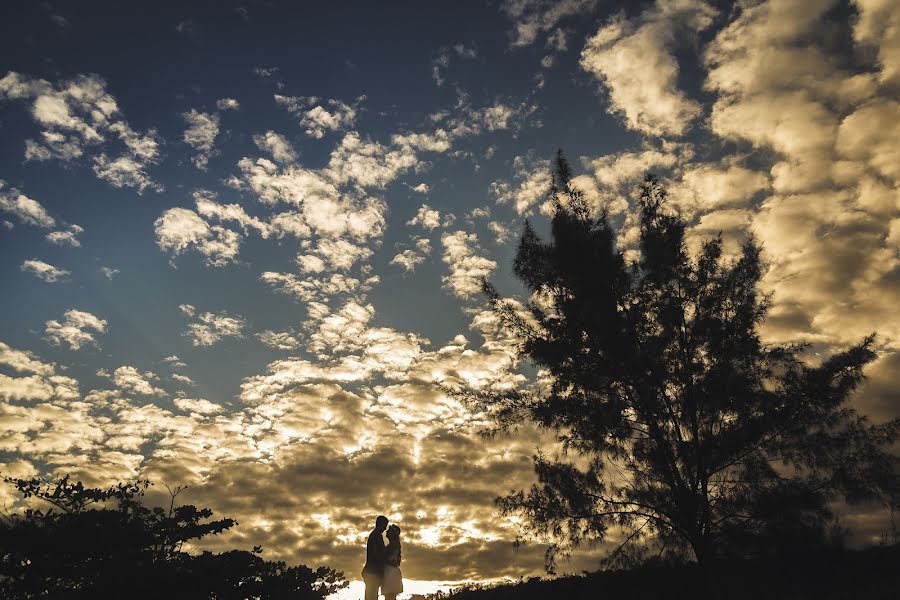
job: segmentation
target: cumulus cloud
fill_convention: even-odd
[[[365,100],[366,96],[360,96],[351,106],[340,100],[334,99],[322,100],[314,96],[307,97],[299,96],[285,96],[276,94],[274,97],[276,102],[298,118],[301,126],[306,128],[305,133],[312,138],[321,139],[329,131],[337,131],[349,128],[353,125],[357,117],[359,104]]]
[[[133,366],[123,365],[115,370],[113,374],[113,381],[117,388],[126,393],[148,396],[161,396],[166,395],[165,390],[152,385],[149,380],[159,378],[151,372],[141,373]]]
[[[195,167],[201,170],[206,170],[209,159],[217,153],[214,147],[214,143],[219,131],[220,117],[215,113],[205,113],[192,108],[190,111],[182,113],[182,117],[188,126],[183,135],[183,141],[194,149],[195,153],[191,160]]]
[[[65,312],[63,321],[50,320],[45,323],[45,339],[50,343],[56,346],[66,345],[73,350],[77,350],[87,344],[96,345],[96,334],[106,332],[107,322],[88,312],[75,309],[70,309]]]
[[[425,261],[431,252],[431,244],[429,240],[425,238],[415,239],[415,247],[406,249],[394,256],[389,264],[397,265],[404,269],[407,273],[414,271],[417,266]]]
[[[78,383],[75,379],[57,373],[56,365],[42,361],[31,352],[14,348],[0,341],[0,366],[12,371],[15,375],[0,373],[0,413],[8,417],[10,412],[3,403],[18,400],[30,403],[55,399],[68,401],[79,396]],[[19,431],[21,427],[14,418],[3,421],[8,436]],[[3,436],[0,436],[0,445],[3,444]],[[11,448],[4,448],[7,452]]]
[[[146,169],[160,161],[160,142],[154,129],[142,133],[135,131],[124,118],[114,97],[106,91],[106,81],[94,74],[79,76],[53,84],[43,79],[34,78],[11,71],[0,80],[0,100],[16,100],[30,103],[30,113],[34,121],[42,128],[39,139],[26,140],[25,160],[45,161],[50,159],[72,162],[89,156],[95,174],[115,187],[134,187],[141,193],[148,188],[160,191],[163,187],[150,178]],[[110,156],[114,140],[118,140],[121,150]]]
[[[284,136],[271,130],[261,134],[253,135],[253,141],[259,149],[269,152],[272,156],[274,160],[280,163],[291,163],[297,161],[297,156],[296,152],[289,141]]]
[[[231,110],[238,110],[240,107],[239,101],[233,98],[227,97],[217,100],[216,105],[219,111]]]
[[[550,188],[551,181],[550,160],[542,159],[537,159],[533,156],[527,155],[525,156],[516,156],[513,162],[514,175],[512,183],[502,180],[493,181],[490,185],[490,192],[499,204],[511,204],[518,214],[530,214],[535,206],[545,199]]]
[[[207,263],[212,266],[221,267],[234,261],[239,252],[241,238],[238,233],[220,226],[211,226],[193,210],[177,207],[166,210],[154,223],[154,229],[159,247],[177,256],[189,248],[193,248],[205,257]]]
[[[620,14],[605,24],[588,41],[581,55],[581,66],[604,84],[609,94],[610,112],[622,115],[628,127],[650,135],[683,135],[691,123],[701,112],[700,104],[687,96],[676,87],[679,69],[674,53],[685,33],[693,34],[708,28],[717,12],[703,0],[658,0],[654,8],[645,11],[633,19],[628,19]]]
[[[442,257],[451,272],[442,278],[445,287],[461,299],[468,299],[481,292],[481,282],[490,275],[497,266],[496,262],[479,255],[480,249],[476,234],[460,231],[443,233],[441,240],[444,250]]]
[[[67,226],[66,230],[59,230],[50,232],[46,234],[45,239],[52,244],[60,246],[80,247],[81,243],[77,236],[84,231],[82,227],[73,224]]]
[[[441,217],[439,211],[431,208],[425,203],[418,208],[416,215],[407,222],[407,225],[412,226],[420,226],[430,231],[442,225],[441,224]]]
[[[56,221],[39,202],[30,198],[15,188],[6,188],[6,181],[0,180],[0,211],[13,215],[22,223],[46,229],[56,226]]]
[[[197,317],[194,321],[188,324],[188,329],[183,334],[191,339],[193,346],[208,347],[226,338],[242,338],[244,329],[247,324],[245,319],[238,315],[232,315],[225,311],[215,313],[207,312],[196,314],[193,306],[183,304],[180,308],[185,315],[192,318]]]
[[[295,350],[301,347],[302,343],[298,336],[292,331],[288,331],[278,332],[270,330],[264,330],[255,336],[264,344],[269,347],[281,350]]]
[[[60,269],[43,261],[36,259],[30,259],[24,261],[19,270],[26,272],[30,272],[40,279],[48,283],[54,283],[70,275],[70,271],[64,269]]]

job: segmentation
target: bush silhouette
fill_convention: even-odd
[[[145,506],[141,501],[149,481],[124,482],[106,489],[88,488],[65,477],[50,481],[39,479],[7,479],[25,500],[35,498],[50,505],[50,509],[30,508],[0,521],[0,597],[12,600],[39,598],[80,599],[115,598],[203,598],[221,600],[289,598],[307,600],[320,600],[347,585],[342,574],[326,567],[287,566],[284,562],[266,561],[259,556],[263,549],[256,547],[252,552],[236,550],[219,554],[208,552],[193,555],[183,550],[183,544],[225,531],[238,524],[232,519],[211,520],[212,510],[188,505],[175,506],[175,498],[182,488],[173,491],[169,509]]]

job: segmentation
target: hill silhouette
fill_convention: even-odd
[[[493,586],[477,586],[427,596],[428,600],[531,600],[554,598],[570,600],[595,600],[600,597],[627,600],[725,598],[736,600],[765,598],[769,600],[840,599],[884,600],[897,598],[900,592],[900,544],[858,550],[797,555],[792,558],[725,561],[711,565],[707,577],[696,564],[678,565],[649,564],[630,570],[600,572],[554,579],[534,578],[516,583]]]

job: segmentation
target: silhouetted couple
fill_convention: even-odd
[[[403,591],[402,574],[399,567],[401,559],[400,528],[395,524],[388,526],[388,519],[384,516],[378,516],[375,523],[375,527],[368,537],[366,549],[366,562],[362,572],[362,576],[365,583],[365,600],[378,600],[379,586],[386,600],[396,600],[397,595]],[[388,542],[386,547],[382,534],[386,531]]]

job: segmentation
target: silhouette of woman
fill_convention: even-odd
[[[381,590],[386,600],[396,600],[398,594],[403,591],[402,573],[399,567],[401,559],[400,529],[397,525],[393,524],[387,529],[386,535],[388,543],[385,549],[385,568],[383,581]]]

